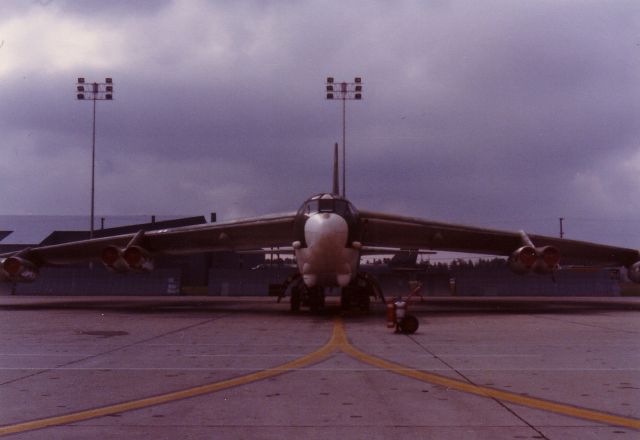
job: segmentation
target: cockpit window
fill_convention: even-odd
[[[330,198],[316,198],[318,199],[309,200],[303,205],[301,213],[308,215],[320,212],[327,213],[335,213],[344,217],[354,216],[355,212],[351,205],[346,200]]]
[[[312,200],[307,202],[304,208],[304,213],[306,214],[310,214],[318,212],[318,201],[316,200]]]
[[[358,213],[354,207],[345,199],[333,194],[324,193],[319,194],[304,202],[300,207],[296,216],[293,227],[296,240],[300,242],[302,247],[307,247],[305,239],[305,226],[309,218],[319,213],[327,214],[334,213],[342,217],[347,222],[349,234],[348,242],[356,241],[360,240],[361,234],[361,228]],[[320,216],[325,218],[325,215]]]
[[[320,199],[319,202],[319,212],[334,212],[334,202],[336,202],[332,199]]]
[[[349,215],[353,215],[353,211],[350,204],[344,200],[337,200],[336,203],[335,207],[335,211],[339,214],[345,217]]]

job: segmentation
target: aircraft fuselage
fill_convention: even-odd
[[[307,287],[328,287],[333,286],[346,287],[354,278],[358,271],[361,244],[358,240],[360,233],[359,221],[357,212],[348,201],[334,194],[321,194],[306,201],[297,213],[294,229],[296,240],[293,244],[294,251],[300,273],[304,282]]]

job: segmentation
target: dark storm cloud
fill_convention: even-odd
[[[0,190],[3,213],[82,213],[86,206],[92,104],[73,100],[75,76],[97,79],[114,76],[116,101],[98,104],[98,210],[105,213],[201,213],[216,209],[222,218],[294,209],[308,194],[329,189],[332,144],[341,138],[340,103],[323,100],[325,75],[348,80],[359,74],[365,79],[365,101],[348,103],[348,194],[358,206],[434,218],[556,234],[558,216],[568,217],[567,228],[577,237],[627,244],[639,242],[636,188],[640,183],[639,119],[640,11],[636,2],[412,2],[287,2],[113,2],[53,2],[47,4],[3,3],[0,30],[0,127],[3,132]],[[593,232],[592,223],[600,222],[602,232]],[[612,220],[623,226],[609,229]]]

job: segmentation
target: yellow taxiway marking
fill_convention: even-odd
[[[349,343],[341,321],[337,321],[336,325],[339,329],[338,339],[341,343],[339,348],[354,358],[376,367],[390,371],[408,377],[422,381],[443,386],[447,388],[498,400],[569,416],[607,424],[631,428],[640,429],[640,419],[636,419],[602,412],[518,394],[487,387],[475,385],[467,382],[453,379],[443,376],[414,369],[370,355],[359,350]]]
[[[341,326],[334,325],[332,336],[328,343],[319,349],[309,354],[278,366],[239,377],[147,398],[110,405],[63,415],[46,418],[0,427],[0,436],[77,422],[99,417],[143,408],[210,393],[262,380],[285,373],[289,371],[302,368],[318,362],[328,357],[340,347],[343,342],[344,334]]]
[[[367,364],[411,378],[468,393],[569,416],[619,426],[640,429],[640,420],[530,397],[481,386],[435,374],[417,370],[364,353],[356,348],[348,341],[342,320],[336,318],[331,339],[323,347],[307,355],[278,366],[239,377],[152,397],[135,400],[67,414],[0,427],[0,436],[77,422],[108,415],[139,409],[219,391],[272,377],[322,361],[337,351],[341,351]]]

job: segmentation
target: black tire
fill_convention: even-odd
[[[342,310],[344,311],[349,310],[351,305],[350,302],[350,292],[348,287],[343,287],[341,291],[341,296],[340,305]]]
[[[290,305],[290,309],[292,312],[296,312],[300,310],[301,302],[301,296],[299,291],[297,288],[293,288],[291,294]]]
[[[400,322],[399,327],[400,325],[400,331],[404,334],[412,334],[416,332],[419,326],[418,320],[415,316],[411,315],[406,315],[404,319]]]
[[[370,310],[370,298],[368,294],[368,290],[362,289],[359,293],[359,307],[360,311],[367,312]]]
[[[324,292],[320,288],[316,287],[309,290],[309,308],[312,313],[317,313],[320,309],[324,307]]]

